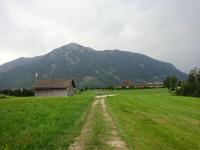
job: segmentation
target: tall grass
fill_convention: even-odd
[[[13,150],[22,149],[63,149],[68,147],[73,141],[74,137],[78,135],[80,131],[85,119],[91,104],[94,98],[94,95],[86,92],[82,94],[71,97],[67,97],[39,98],[34,97],[24,98],[11,98],[4,100],[0,100],[0,149],[15,149]]]

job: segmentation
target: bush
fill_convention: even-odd
[[[0,94],[0,99],[4,99],[7,98],[6,95]]]
[[[189,96],[200,97],[200,69],[194,68],[196,69],[191,70],[191,71],[188,77],[187,81],[182,82],[181,85],[180,89],[177,89],[176,91],[177,95]]]

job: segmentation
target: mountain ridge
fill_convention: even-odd
[[[106,50],[100,51],[74,43],[70,43],[55,49],[44,55],[28,58],[20,58],[4,64],[0,65],[0,88],[19,88],[21,87],[30,88],[35,80],[35,74],[38,73],[38,79],[71,78],[75,79],[77,81],[78,87],[92,86],[95,87],[103,87],[107,86],[120,84],[124,80],[133,80],[134,82],[138,82],[161,81],[169,75],[175,75],[181,79],[185,79],[187,75],[179,70],[173,65],[169,63],[163,62],[143,54],[135,53],[127,51],[113,50]]]

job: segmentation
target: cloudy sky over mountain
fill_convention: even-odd
[[[14,0],[0,0],[0,64],[22,56],[29,57],[44,54],[57,47],[73,42],[100,50],[105,49],[113,49],[128,50],[133,52],[142,53],[158,59],[172,63],[181,70],[187,72],[194,67],[200,67],[200,7],[200,0],[83,0]]]

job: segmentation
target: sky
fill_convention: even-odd
[[[200,0],[0,0],[0,64],[10,61],[19,57],[31,57],[44,54],[49,52],[53,49],[72,42],[76,43],[99,50],[110,49],[117,49],[141,53],[160,60],[172,63],[179,69],[187,73],[195,67],[200,67]]]

